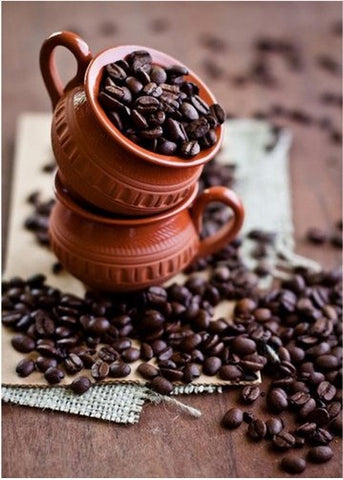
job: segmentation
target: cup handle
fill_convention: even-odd
[[[191,215],[197,231],[199,235],[201,233],[203,221],[203,214],[205,209],[208,204],[215,201],[224,203],[232,209],[234,213],[234,218],[225,225],[214,234],[204,239],[200,243],[197,256],[199,257],[208,256],[224,247],[226,244],[234,238],[241,228],[244,218],[244,208],[241,201],[235,192],[225,187],[219,186],[206,189],[202,194],[197,197],[191,209]]]
[[[74,33],[66,31],[54,33],[44,41],[40,51],[40,67],[44,82],[49,94],[54,108],[64,92],[84,82],[84,76],[89,63],[92,59],[92,55],[87,44],[79,36]],[[70,50],[76,58],[77,64],[77,72],[74,78],[64,87],[57,70],[55,61],[54,50],[58,46],[63,46]]]

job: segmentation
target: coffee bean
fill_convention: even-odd
[[[243,375],[243,370],[238,367],[234,365],[223,365],[219,370],[219,377],[224,380],[235,381],[237,381],[241,379]]]
[[[335,418],[341,411],[341,403],[336,401],[331,403],[327,406],[327,410],[330,418]]]
[[[16,373],[21,377],[26,377],[30,375],[35,369],[35,364],[32,360],[28,359],[22,359],[17,365],[16,369]]]
[[[265,437],[267,433],[267,429],[266,425],[264,421],[260,419],[257,419],[252,421],[249,425],[248,430],[248,436],[254,440],[260,440]]]
[[[295,393],[289,399],[291,404],[297,407],[301,407],[306,404],[311,397],[309,394],[304,392],[299,391]]]
[[[64,377],[65,376],[62,370],[58,368],[54,367],[50,367],[45,371],[44,376],[46,380],[47,380],[49,384],[56,384],[60,382]]]
[[[126,362],[131,363],[139,359],[140,357],[140,350],[137,348],[129,348],[121,352],[122,359]]]
[[[329,426],[330,430],[338,436],[342,437],[342,417],[341,415],[337,415],[330,423]]]
[[[203,373],[206,375],[212,376],[217,374],[222,365],[222,362],[219,357],[211,356],[206,358],[205,359],[203,365]]]
[[[327,402],[332,401],[336,394],[336,389],[333,385],[326,381],[322,381],[319,385],[318,384],[317,391],[319,398]]]
[[[195,140],[194,140],[187,142],[183,142],[180,147],[180,155],[184,157],[192,157],[200,153],[200,147],[199,143]]]
[[[306,467],[306,461],[302,458],[292,455],[291,456],[285,457],[281,460],[280,465],[282,469],[288,473],[293,474],[300,473],[304,471]]]
[[[186,383],[191,383],[194,379],[199,377],[200,376],[200,372],[199,368],[196,364],[192,363],[189,363],[184,367],[183,372],[183,381]]]
[[[243,336],[239,336],[232,340],[231,347],[233,352],[238,354],[239,355],[247,355],[252,354],[256,352],[256,343],[252,340]]]
[[[18,351],[22,353],[28,353],[34,350],[35,348],[35,341],[31,338],[25,335],[17,335],[12,338],[11,342],[13,347]]]
[[[98,381],[102,380],[108,376],[109,372],[109,367],[107,363],[102,361],[103,360],[98,360],[92,365],[91,370],[91,374],[94,379]]]
[[[288,406],[288,402],[286,394],[281,393],[279,389],[272,389],[268,394],[267,399],[267,403],[270,410],[274,412],[279,413],[285,410]]]
[[[329,431],[326,430],[322,428],[317,428],[313,434],[311,436],[311,442],[316,445],[326,445],[331,442],[333,438]]]
[[[316,403],[314,399],[312,398],[311,398],[300,408],[299,412],[299,416],[302,418],[307,418],[307,417],[316,407]]]
[[[331,448],[326,446],[319,446],[317,447],[311,448],[308,453],[308,456],[309,460],[315,463],[324,463],[328,461],[332,458],[333,454],[333,452]]]
[[[137,78],[130,76],[131,77],[127,77],[125,83],[132,93],[136,95],[142,91],[143,87],[143,85]]]
[[[284,426],[282,420],[278,418],[272,417],[266,421],[267,433],[268,436],[271,437],[278,434],[282,431]]]
[[[280,432],[280,433],[274,436],[273,439],[273,445],[276,449],[281,450],[286,450],[293,447],[295,443],[295,439],[293,435],[287,432]]]
[[[165,83],[167,79],[167,75],[166,71],[162,68],[157,66],[153,66],[152,71],[151,69],[150,76],[151,80],[157,84]]]
[[[311,422],[307,422],[297,427],[297,429],[295,431],[296,434],[303,437],[307,438],[311,436],[315,431],[317,427],[316,423]]]
[[[236,408],[231,408],[231,409],[227,411],[223,418],[221,423],[223,427],[229,429],[233,429],[237,428],[242,424],[243,420],[243,413],[240,409]]]
[[[127,376],[131,373],[131,368],[128,364],[123,362],[119,360],[112,363],[109,367],[109,376],[113,378],[123,378]]]
[[[328,371],[333,370],[339,367],[339,361],[335,356],[331,355],[322,355],[318,357],[317,357],[315,361],[315,363],[318,368],[319,369],[323,371]]]
[[[71,390],[76,394],[81,395],[87,391],[88,391],[92,384],[91,380],[87,377],[83,376],[81,376],[73,380],[73,381],[70,386]]]
[[[39,370],[42,372],[44,372],[49,368],[53,367],[57,367],[57,360],[53,358],[38,357],[35,362],[38,369]]]
[[[247,403],[252,403],[255,401],[256,401],[260,394],[260,390],[259,387],[255,386],[250,386],[250,385],[244,387],[241,393],[241,397],[244,402]]]
[[[80,371],[83,367],[83,363],[80,357],[74,353],[70,353],[64,362],[64,367],[68,374],[74,374]]]
[[[138,366],[137,370],[143,378],[149,380],[159,375],[159,369],[152,365],[148,363],[143,363]]]
[[[173,385],[165,378],[161,376],[156,376],[152,381],[151,385],[154,390],[159,393],[163,395],[167,395],[171,393],[173,389]]]

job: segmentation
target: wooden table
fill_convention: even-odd
[[[218,99],[229,111],[238,116],[250,115],[257,111],[268,111],[276,102],[288,108],[301,108],[316,118],[329,116],[340,130],[341,111],[338,107],[322,105],[319,95],[326,91],[340,92],[341,77],[318,68],[314,56],[328,53],[338,61],[341,57],[341,37],[332,33],[332,25],[340,19],[340,2],[244,2],[234,3],[198,2],[150,2],[3,2],[3,230],[6,235],[16,120],[20,112],[50,110],[49,100],[42,82],[38,66],[39,47],[46,36],[57,30],[67,29],[79,32],[95,52],[116,44],[140,44],[158,48],[177,57],[207,79]],[[241,430],[231,433],[220,428],[219,421],[226,410],[233,404],[238,392],[233,390],[221,395],[188,397],[187,401],[204,413],[199,420],[192,420],[163,405],[145,407],[140,423],[134,426],[124,426],[63,414],[7,405],[3,405],[3,477],[266,477],[285,476],[278,469],[278,456],[267,452],[266,444],[249,444]],[[297,250],[331,267],[339,264],[342,253],[331,247],[311,247],[303,240],[306,229],[312,225],[330,229],[341,216],[341,148],[329,142],[327,133],[316,126],[288,123],[295,135],[291,158],[294,220],[296,229]],[[298,73],[290,71],[279,56],[271,55],[271,69],[281,84],[274,89],[252,84],[239,88],[233,86],[231,78],[246,69],[254,56],[253,43],[261,34],[286,38],[298,44],[304,60],[304,69]],[[303,475],[315,477],[335,477],[341,474],[340,455],[341,441],[334,444],[335,459],[324,466],[308,468]],[[202,40],[206,34],[216,35],[227,42],[227,50],[212,52],[206,49]],[[65,79],[70,78],[75,68],[69,55],[59,51],[59,64]],[[210,78],[203,64],[206,58],[222,66],[225,72],[219,79]]]

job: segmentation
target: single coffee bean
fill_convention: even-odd
[[[127,376],[131,373],[131,369],[130,365],[119,360],[112,363],[109,367],[109,376],[113,378],[123,378]]]
[[[90,388],[92,384],[91,380],[88,377],[82,376],[80,377],[79,377],[74,380],[73,381],[70,386],[71,390],[76,394],[81,395],[86,392]]]
[[[319,426],[325,425],[329,422],[330,418],[328,413],[326,409],[324,408],[316,408],[310,412],[306,418],[308,422],[314,422]]]
[[[333,438],[329,431],[326,430],[322,428],[317,428],[311,437],[311,442],[316,445],[325,445],[329,444],[332,440]]]
[[[109,372],[109,365],[101,360],[98,360],[92,365],[91,370],[91,374],[94,379],[98,381],[102,380],[108,376]]]
[[[121,353],[122,358],[125,362],[132,363],[139,359],[140,357],[140,350],[137,348],[128,348]]]
[[[157,84],[165,83],[167,79],[167,75],[166,71],[162,68],[157,66],[153,66],[152,71],[151,69],[150,75],[151,81],[156,83]]]
[[[299,407],[299,408],[306,404],[311,397],[310,394],[301,391],[294,393],[289,399],[292,406]]]
[[[274,436],[273,439],[273,446],[277,449],[281,450],[285,450],[293,447],[295,443],[295,439],[293,435],[288,432],[280,432],[280,433]]]
[[[191,383],[194,379],[199,377],[200,376],[200,372],[199,368],[196,364],[192,363],[189,363],[184,367],[183,372],[183,381],[186,383]]]
[[[180,147],[180,155],[184,157],[192,157],[200,153],[200,147],[199,143],[195,140],[190,141],[182,143]]]
[[[188,141],[187,135],[182,124],[176,120],[172,119],[173,118],[168,118],[165,123],[165,127],[167,130],[170,140],[174,142],[184,142]]]
[[[157,392],[163,395],[168,395],[172,392],[173,388],[173,386],[171,382],[170,382],[165,378],[161,376],[157,376],[152,380],[151,384],[153,389]]]
[[[28,359],[22,359],[17,365],[16,369],[16,373],[21,377],[26,377],[30,375],[35,369],[35,364],[32,360]]]
[[[119,356],[119,354],[113,347],[109,346],[105,346],[107,347],[103,347],[99,350],[98,355],[100,359],[108,363],[113,363]]]
[[[148,380],[150,380],[155,377],[159,375],[159,369],[152,365],[148,363],[143,363],[138,366],[137,370],[142,377]]]
[[[270,410],[277,413],[280,413],[285,410],[288,406],[288,402],[286,394],[282,393],[281,389],[273,389],[268,393],[267,400],[267,404]]]
[[[249,425],[248,430],[248,436],[254,440],[260,440],[265,437],[267,433],[267,429],[266,425],[264,421],[260,419],[257,419],[252,421]]]
[[[302,458],[297,456],[291,455],[292,456],[285,457],[281,460],[280,465],[282,470],[286,471],[288,473],[293,474],[300,473],[304,471],[306,467],[306,461]]]
[[[171,382],[180,381],[182,381],[184,375],[183,371],[169,367],[164,367],[160,364],[159,364],[161,375]]]
[[[327,406],[327,409],[329,416],[331,419],[336,417],[341,411],[341,403],[337,401],[334,401]]]
[[[256,343],[252,340],[248,338],[241,336],[235,337],[231,344],[231,348],[233,352],[243,356],[246,355],[252,354],[256,352]]]
[[[241,379],[243,375],[243,371],[238,367],[234,365],[225,365],[220,368],[218,373],[220,378],[224,380],[235,381],[237,381]]]
[[[132,342],[131,341],[129,338],[120,338],[122,339],[115,340],[112,344],[112,346],[116,351],[121,352],[131,347]]]
[[[242,424],[243,420],[243,413],[240,409],[236,408],[231,408],[231,409],[227,411],[223,418],[221,423],[223,427],[229,429],[233,429],[237,428]]]
[[[137,78],[130,76],[131,77],[127,77],[125,83],[132,93],[136,95],[142,91],[143,87],[143,85]]]
[[[11,342],[13,347],[18,351],[22,353],[28,353],[34,350],[35,348],[35,341],[31,338],[29,336],[23,335],[16,335],[12,338]]]
[[[308,457],[309,460],[315,463],[324,463],[328,461],[332,458],[333,454],[333,452],[331,448],[326,446],[317,446],[319,447],[314,447],[309,450]]]
[[[41,356],[37,358],[35,362],[38,369],[39,370],[42,372],[44,372],[49,368],[53,367],[57,367],[57,360],[54,358],[49,358],[41,357]]]
[[[241,393],[241,397],[244,402],[247,403],[252,403],[257,400],[260,394],[260,390],[258,386],[249,385],[244,387]]]
[[[301,425],[296,428],[295,433],[300,436],[307,438],[311,436],[315,431],[317,427],[316,423],[312,422],[307,422]]]
[[[302,418],[307,418],[307,417],[316,407],[316,403],[314,399],[312,398],[310,398],[301,408],[299,411],[299,416]]]
[[[284,426],[282,420],[278,418],[272,417],[266,421],[267,433],[268,436],[271,437],[278,434],[282,431]]]
[[[330,422],[329,426],[330,430],[338,436],[342,437],[342,415],[338,415]]]
[[[46,380],[47,380],[49,384],[56,384],[60,382],[64,377],[65,376],[62,370],[58,368],[54,367],[50,367],[45,371],[44,376]]]
[[[135,102],[135,107],[140,113],[144,114],[151,113],[156,111],[160,108],[160,104],[159,100],[153,97],[147,96],[142,96],[137,98]]]
[[[336,394],[336,389],[333,385],[326,381],[322,381],[319,385],[318,384],[317,391],[319,398],[327,402],[332,401]]]
[[[68,374],[74,374],[80,371],[83,367],[83,363],[80,357],[74,353],[70,353],[64,362],[64,367]]]

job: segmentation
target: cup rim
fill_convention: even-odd
[[[91,211],[77,203],[63,184],[58,171],[55,175],[54,184],[54,192],[57,199],[67,208],[82,217],[88,220],[109,225],[129,226],[134,227],[154,223],[171,217],[188,208],[192,204],[196,197],[199,189],[198,182],[194,185],[192,190],[188,197],[174,207],[163,212],[145,217],[120,217],[112,215],[106,215],[106,212],[101,212],[97,213]]]
[[[186,67],[189,72],[187,78],[199,85],[200,91],[202,92],[201,97],[205,96],[210,99],[211,103],[217,103],[216,99],[205,83],[191,70],[181,62],[169,55],[155,49],[148,47],[136,45],[121,45],[119,46],[105,49],[94,56],[87,68],[85,76],[85,92],[91,107],[95,115],[103,128],[112,136],[117,140],[120,145],[132,153],[149,162],[163,166],[182,168],[193,167],[204,164],[211,160],[218,152],[222,143],[224,130],[222,125],[216,126],[217,141],[213,146],[207,149],[203,150],[191,160],[188,160],[178,156],[174,156],[162,155],[148,150],[136,144],[120,132],[112,123],[106,114],[99,102],[97,96],[102,75],[103,67],[107,64],[123,58],[129,53],[135,50],[145,50],[150,53],[155,63],[162,65],[168,65],[175,64]]]

